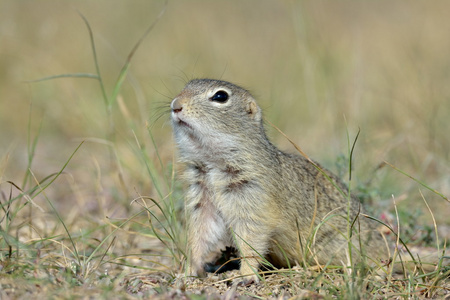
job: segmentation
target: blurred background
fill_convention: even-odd
[[[75,154],[62,175],[46,190],[45,197],[54,203],[66,222],[75,226],[82,219],[96,220],[100,224],[105,217],[128,218],[133,210],[132,200],[140,194],[162,199],[175,190],[169,183],[176,154],[169,121],[168,105],[189,79],[207,77],[227,80],[249,89],[263,108],[265,118],[281,129],[311,157],[347,179],[349,146],[360,130],[353,157],[353,188],[378,211],[392,211],[394,198],[404,214],[405,222],[420,220],[429,226],[431,219],[420,192],[431,207],[439,224],[450,225],[450,205],[444,199],[388,166],[381,164],[386,161],[448,197],[450,193],[450,125],[450,3],[444,1],[403,3],[394,2],[274,1],[169,1],[167,5],[162,1],[135,0],[59,1],[55,0],[27,1],[0,0],[0,187],[4,200],[11,187],[6,181],[11,181],[24,190],[62,169],[82,140],[86,141]],[[62,74],[87,73],[97,74],[89,32],[80,14],[86,18],[93,32],[99,68],[107,96],[111,97],[121,70],[132,48],[165,7],[164,13],[132,57],[131,64],[117,99],[113,99],[109,114],[98,79],[89,78],[58,78],[35,82],[31,81]],[[292,152],[296,151],[284,137],[268,125],[269,136],[280,148]],[[33,199],[43,208],[42,219],[51,214],[44,196]],[[30,160],[32,175],[27,172]]]

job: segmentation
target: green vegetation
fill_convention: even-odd
[[[410,248],[432,247],[444,253],[450,236],[450,176],[450,146],[448,116],[450,109],[450,77],[448,4],[363,3],[248,1],[79,1],[72,3],[53,0],[31,1],[3,0],[0,4],[0,242],[0,298],[145,298],[149,297],[202,299],[219,295],[263,298],[278,297],[359,299],[380,298],[443,298],[450,293],[449,267],[440,262],[432,271],[417,269],[401,279],[390,275],[381,279],[363,264],[350,270],[329,266],[325,269],[305,266],[265,273],[265,280],[261,285],[232,289],[227,283],[237,274],[231,272],[184,284],[185,239],[182,185],[177,176],[176,155],[169,124],[168,104],[188,79],[196,77],[222,78],[244,86],[253,92],[263,107],[266,120],[281,129],[290,140],[267,125],[273,140],[282,148],[294,152],[293,142],[312,158],[321,162],[345,179],[351,178],[349,185],[373,214],[392,227],[391,238],[395,242],[397,233]]]

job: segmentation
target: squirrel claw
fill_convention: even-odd
[[[243,279],[239,278],[233,280],[233,286],[240,287],[247,287],[253,284],[255,284],[259,282],[259,281],[256,276],[250,276]]]

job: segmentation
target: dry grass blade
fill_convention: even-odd
[[[325,176],[330,183],[345,197],[347,197],[348,196],[328,175],[326,172],[311,159],[309,157],[298,145],[294,142],[283,132],[276,126],[272,123],[266,119],[264,121],[268,123],[280,133],[294,146],[296,150],[312,164],[321,174]]]
[[[183,258],[181,257],[187,257],[180,243],[174,224],[170,222],[174,218],[171,218],[171,212],[163,208],[157,201],[152,198],[140,196],[132,202],[138,203],[148,214],[148,221],[152,231],[157,239],[168,249],[179,265]],[[151,208],[147,206],[146,202],[143,200],[149,200],[157,207],[163,218],[161,220],[158,216]],[[152,220],[153,217],[165,233],[161,233]],[[175,246],[175,250],[172,245],[168,244],[168,241]],[[142,200],[142,203],[137,202],[136,200]],[[166,223],[163,221],[169,221]]]
[[[438,253],[440,248],[439,241],[439,237],[437,225],[435,217],[429,205],[427,200],[425,198],[421,190],[419,190],[421,196],[425,204],[426,205],[431,217],[432,217],[434,229],[435,231],[436,240],[436,244],[438,251]]]
[[[35,202],[31,197],[12,181],[6,181],[13,186],[22,193],[15,198],[16,199],[21,198],[22,196],[31,204],[36,207],[42,212],[44,212],[44,209]],[[11,203],[13,199],[11,199],[11,193],[10,195],[10,199],[7,203]],[[32,172],[30,169],[29,172],[32,176]],[[39,187],[39,183],[38,182],[37,187]],[[2,207],[3,209],[3,206]]]
[[[45,198],[52,209],[53,211],[56,215],[59,221],[63,226],[66,233],[70,240],[73,247],[73,250],[75,254],[75,258],[77,259],[79,267],[80,265],[81,267],[81,259],[79,254],[75,243],[70,232],[62,218],[57,210],[53,204],[45,195],[45,190],[51,183],[51,182],[47,185],[43,187],[40,186],[39,182],[35,176],[30,170],[31,174],[36,182],[36,183],[39,188],[39,190],[38,194],[43,193],[44,193]],[[70,160],[76,151],[75,151],[69,159],[59,174],[61,174],[63,170],[67,165]],[[54,178],[56,179],[59,175]]]

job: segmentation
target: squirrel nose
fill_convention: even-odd
[[[175,98],[172,102],[171,105],[172,111],[175,113],[181,112],[183,108],[182,104],[179,98]]]

